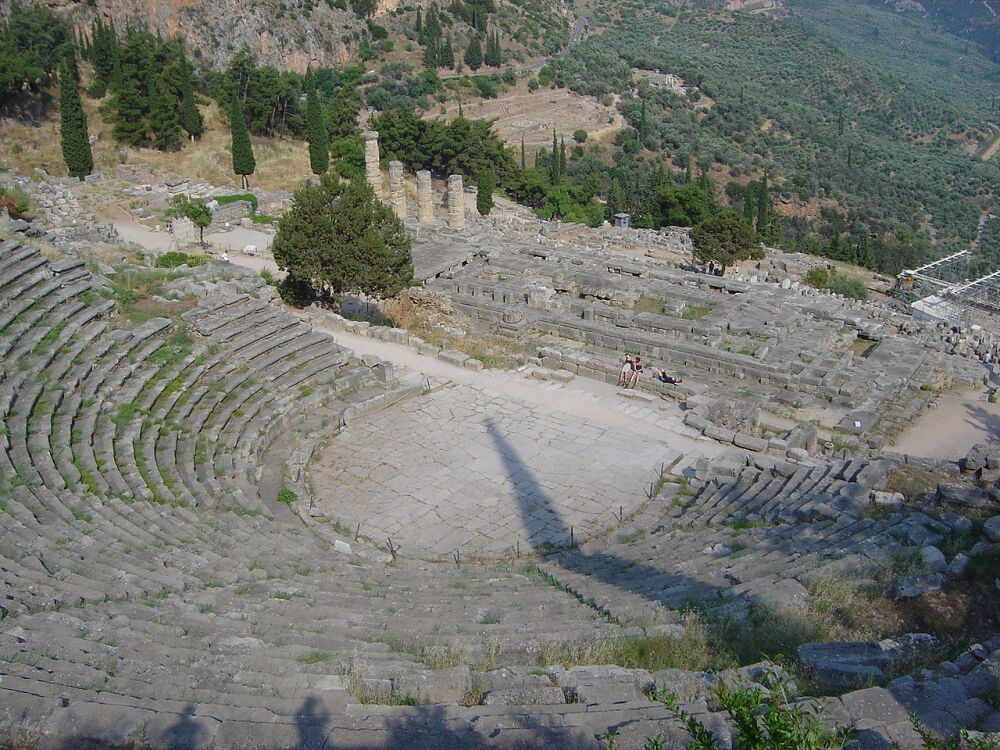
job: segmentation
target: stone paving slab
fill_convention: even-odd
[[[448,558],[457,550],[463,555],[490,558],[506,556],[519,544],[521,553],[569,544],[571,531],[576,543],[592,538],[616,523],[613,514],[623,507],[627,516],[646,501],[645,491],[657,477],[660,465],[669,465],[680,455],[666,443],[554,410],[544,405],[531,405],[497,393],[468,386],[452,386],[349,425],[322,451],[310,466],[310,479],[318,513],[337,520],[382,544],[388,535],[409,556]]]

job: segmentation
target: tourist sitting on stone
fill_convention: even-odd
[[[683,382],[681,379],[668,375],[666,371],[661,369],[657,369],[653,371],[653,378],[667,384],[679,384]]]
[[[628,388],[630,384],[633,390],[637,385],[644,367],[641,357],[637,355],[632,366],[632,372],[630,382],[626,386]]]
[[[618,384],[618,386],[627,386],[632,374],[633,368],[633,359],[631,354],[626,353],[623,365],[621,369]]]

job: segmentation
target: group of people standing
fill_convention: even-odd
[[[634,358],[631,353],[626,353],[624,359],[623,365],[621,369],[618,384],[619,387],[630,388],[634,389],[637,385],[645,367],[641,356],[637,354]],[[668,375],[665,370],[655,369],[651,377],[661,382],[671,384],[680,384],[683,380]]]

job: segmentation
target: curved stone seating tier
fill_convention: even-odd
[[[683,498],[671,484],[616,533],[550,558],[540,566],[554,580],[622,622],[674,622],[677,612],[693,601],[730,612],[734,601],[772,606],[803,601],[808,595],[801,585],[816,579],[839,560],[857,557],[859,564],[873,566],[902,546],[919,546],[945,537],[949,528],[921,514],[895,514],[877,520],[860,515],[861,504],[867,503],[867,490],[888,470],[884,464],[842,461],[816,466],[781,466],[781,470],[746,467],[736,476],[719,472],[695,496]]]
[[[865,558],[942,533],[933,520],[908,514],[869,519],[856,513],[862,493],[886,468],[854,461],[810,466],[722,461],[697,469],[699,492],[689,497],[669,482],[652,501],[636,500],[635,515],[586,544],[529,563],[505,560],[489,565],[423,562],[403,552],[397,560],[326,525],[301,526],[287,513],[273,513],[273,494],[286,452],[305,450],[290,437],[296,429],[312,448],[343,425],[378,426],[376,410],[407,392],[377,385],[368,366],[292,317],[243,294],[203,300],[177,321],[157,317],[133,326],[113,315],[114,303],[97,294],[78,260],[46,261],[36,250],[0,241],[0,348],[9,354],[0,370],[0,623],[0,744],[29,747],[320,747],[598,747],[596,737],[621,726],[626,748],[657,732],[682,745],[668,711],[639,692],[656,677],[616,667],[553,668],[553,660],[626,637],[674,632],[679,610],[696,600],[727,608],[774,603],[773,591],[799,597],[797,586],[852,557]],[[532,448],[552,456],[552,442],[576,443],[591,426],[562,425],[566,440],[496,401],[491,427],[509,472]],[[452,408],[437,391],[400,409]],[[565,472],[536,480],[543,494],[570,480]],[[717,725],[721,719],[694,696],[687,705]],[[644,466],[655,462],[642,446],[623,449]],[[421,706],[363,705],[358,697],[388,703],[417,698]],[[582,491],[604,493],[611,478],[600,476]],[[523,471],[511,480],[523,487],[536,479]],[[192,341],[182,347],[178,327],[182,323]],[[488,705],[458,706],[479,697]]]

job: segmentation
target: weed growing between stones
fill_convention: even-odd
[[[921,722],[915,713],[909,712],[909,719],[914,729],[921,738],[925,750],[998,750],[1000,746],[1000,733],[989,733],[971,732],[962,728],[959,733],[946,738],[939,738]]]
[[[760,684],[742,685],[721,684],[712,691],[721,707],[727,714],[735,730],[733,746],[745,750],[839,750],[847,745],[851,737],[844,731],[836,728],[820,704],[807,700],[797,700],[790,679],[767,670],[762,676]],[[693,739],[685,746],[691,750],[720,750],[721,746],[714,736],[699,719],[680,708],[675,695],[663,688],[653,691],[651,697],[660,701],[675,714],[676,719]]]

